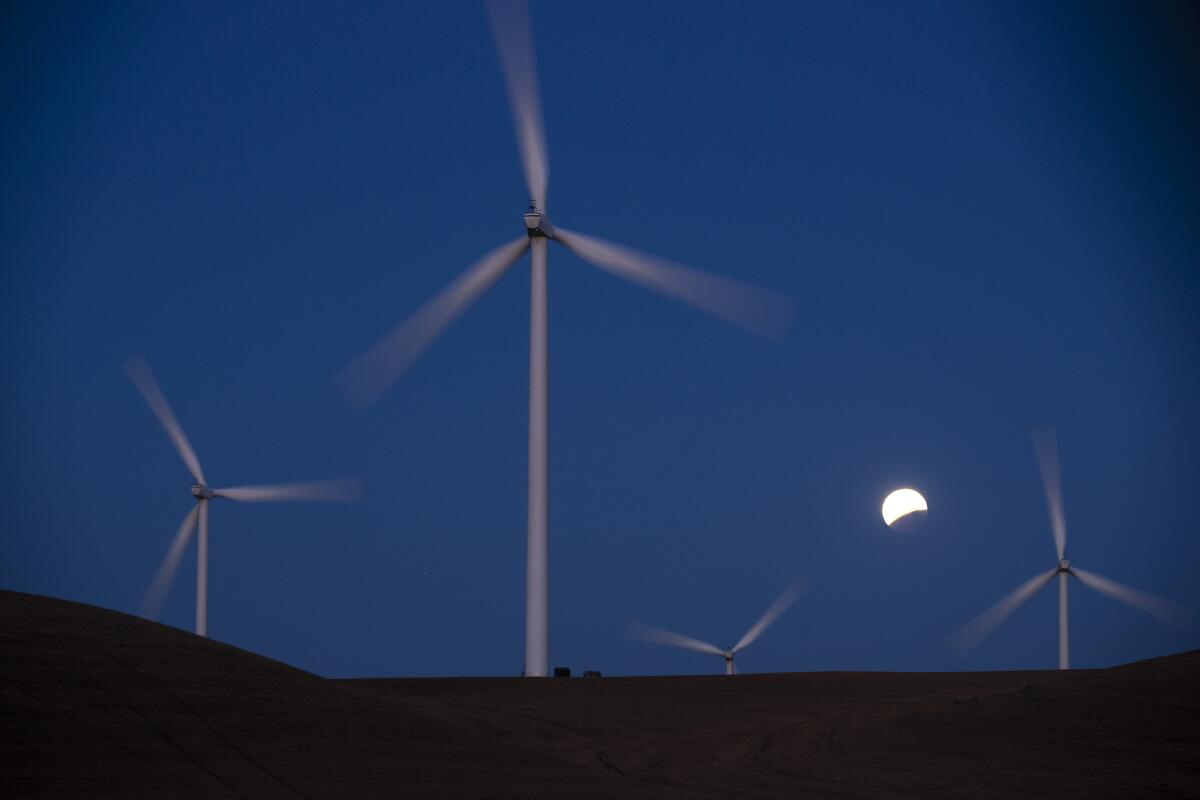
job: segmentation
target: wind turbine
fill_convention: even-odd
[[[548,676],[547,379],[547,254],[549,241],[557,241],[589,263],[612,274],[677,299],[763,335],[781,335],[793,312],[793,299],[766,289],[753,287],[653,257],[589,236],[552,225],[547,214],[548,163],[528,9],[523,0],[510,2],[490,1],[487,6],[513,113],[518,147],[530,198],[522,235],[486,254],[406,320],[339,372],[337,383],[352,404],[362,410],[374,402],[439,334],[514,265],[528,249],[531,254],[531,281],[526,588],[526,634],[523,675]]]
[[[1181,627],[1188,625],[1190,614],[1188,609],[1166,600],[1131,588],[1107,578],[1072,565],[1066,556],[1066,528],[1056,441],[1052,430],[1035,432],[1034,441],[1050,518],[1051,528],[1057,556],[1056,567],[1029,579],[951,636],[951,646],[961,656],[981,641],[1016,609],[1058,576],[1059,669],[1069,669],[1068,578],[1073,576],[1090,588],[1166,622]]]
[[[806,582],[801,578],[796,578],[787,586],[783,592],[741,638],[735,645],[724,649],[704,641],[639,623],[632,623],[629,630],[630,636],[644,641],[673,646],[722,657],[725,662],[725,675],[737,675],[734,659],[736,654],[750,645],[783,613],[806,588]]]
[[[141,614],[149,618],[156,618],[183,554],[195,530],[199,529],[197,557],[196,607],[196,634],[207,637],[208,503],[219,498],[242,502],[358,500],[362,487],[356,479],[236,487],[213,489],[208,486],[197,456],[144,358],[140,355],[132,358],[124,365],[127,373],[162,425],[194,480],[190,491],[196,502],[179,527],[142,603]]]

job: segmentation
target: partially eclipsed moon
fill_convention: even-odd
[[[884,501],[882,508],[882,515],[886,524],[893,529],[904,531],[911,530],[920,525],[923,521],[927,514],[928,508],[926,501],[918,492],[910,488],[904,488],[891,492]]]

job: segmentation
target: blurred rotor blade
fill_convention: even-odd
[[[392,382],[476,299],[508,270],[529,246],[529,239],[525,235],[492,251],[475,263],[415,313],[354,360],[337,375],[336,383],[351,404],[362,412],[378,399]]]
[[[744,635],[731,650],[736,653],[748,646],[760,636],[795,600],[807,587],[806,581],[800,577],[795,577],[781,594],[768,608],[759,619]]]
[[[171,409],[144,357],[139,354],[129,359],[125,365],[126,372],[164,428],[187,467],[194,481],[201,484],[205,482],[199,461],[182,428]]]
[[[342,479],[336,480],[267,485],[232,487],[213,490],[213,496],[243,502],[316,501],[357,501],[362,499],[363,494],[361,481],[357,479]]]
[[[639,623],[633,623],[629,626],[628,633],[630,637],[649,642],[667,645],[715,655],[724,656],[725,652],[716,646],[700,640]]]
[[[1064,558],[1066,549],[1066,525],[1062,497],[1061,480],[1056,439],[1053,429],[1045,428],[1034,432],[1034,441],[1051,523],[1053,536],[1059,561]]]
[[[1159,597],[1134,589],[1099,575],[1072,566],[1068,571],[1089,587],[1099,592],[1179,628],[1185,628],[1190,625],[1192,613],[1188,608]]]
[[[487,8],[506,84],[516,132],[518,146],[530,196],[539,211],[545,212],[548,181],[548,160],[532,38],[532,28],[527,3],[523,0],[487,0]]]
[[[1051,580],[1060,571],[1056,568],[1034,577],[1022,584],[1005,597],[954,633],[950,638],[950,646],[960,658],[981,641],[1017,608]]]
[[[795,312],[794,298],[774,291],[752,286],[654,257],[593,237],[555,227],[555,238],[585,260],[617,276],[682,301],[766,337],[777,338],[785,333]]]
[[[183,554],[195,529],[201,503],[196,503],[180,525],[156,574],[149,587],[140,607],[139,615],[151,619],[157,618]]]

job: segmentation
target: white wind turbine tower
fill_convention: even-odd
[[[787,586],[783,592],[734,646],[723,649],[704,641],[639,623],[634,623],[630,626],[629,633],[633,638],[719,656],[725,660],[725,675],[735,675],[737,672],[734,660],[736,654],[750,645],[783,613],[806,588],[806,582],[801,578],[796,578]]]
[[[499,278],[529,249],[531,253],[531,284],[528,467],[525,676],[548,676],[547,383],[547,254],[549,241],[557,241],[591,264],[617,276],[672,297],[763,335],[781,335],[791,318],[793,301],[785,296],[654,258],[599,239],[551,225],[547,212],[548,163],[528,10],[523,0],[508,2],[493,0],[487,5],[513,112],[519,150],[530,198],[522,235],[485,255],[410,317],[346,367],[337,377],[338,386],[360,411],[372,404],[442,331]]]
[[[1068,578],[1073,576],[1092,589],[1171,624],[1181,627],[1188,625],[1190,610],[1158,597],[1136,590],[1094,573],[1073,566],[1066,556],[1066,528],[1056,441],[1052,431],[1044,430],[1036,433],[1034,438],[1050,519],[1057,557],[1056,567],[1031,578],[956,632],[951,638],[951,646],[961,656],[981,641],[1017,608],[1057,576],[1058,584],[1059,669],[1069,669],[1068,604]]]
[[[356,479],[236,487],[213,489],[208,486],[198,459],[144,358],[136,355],[125,364],[126,371],[162,425],[194,480],[190,490],[196,504],[183,520],[148,590],[141,607],[142,615],[153,619],[157,616],[183,554],[195,530],[199,529],[197,557],[196,607],[196,634],[207,637],[207,583],[209,502],[218,498],[242,502],[358,500],[362,488]]]

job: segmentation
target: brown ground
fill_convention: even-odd
[[[327,680],[240,650],[117,612],[31,595],[0,591],[0,797],[246,797],[364,798],[377,797],[563,798],[898,797],[1200,797],[1200,651],[1103,670],[988,673],[827,673],[559,680],[461,679]]]

